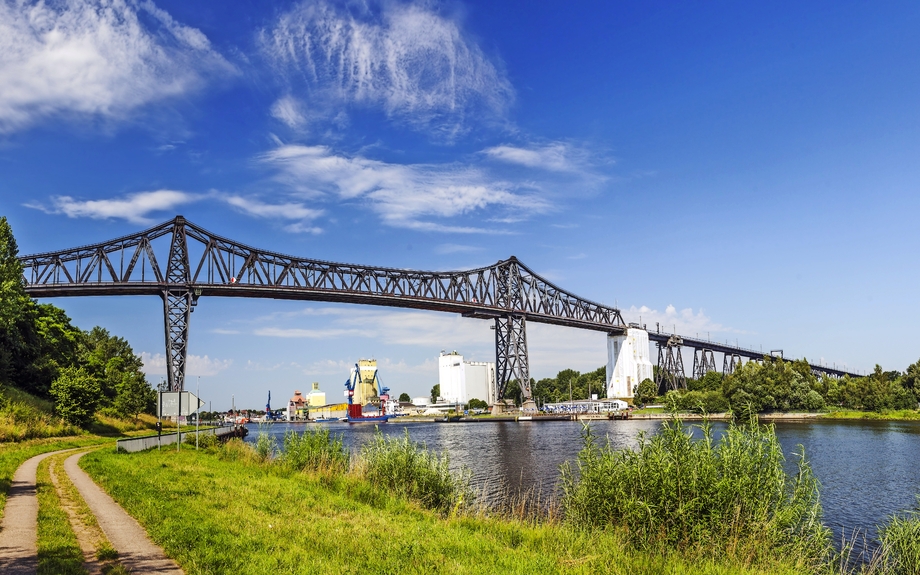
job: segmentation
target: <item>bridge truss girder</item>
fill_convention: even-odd
[[[739,354],[725,353],[723,356],[723,375],[726,376],[733,374],[742,364],[742,358]]]
[[[686,379],[681,352],[682,342],[680,336],[672,335],[664,345],[658,342],[658,367],[655,382],[658,386],[659,396],[669,391],[686,388]]]
[[[713,350],[707,349],[695,348],[694,353],[693,379],[699,380],[709,372],[716,371],[716,363]]]

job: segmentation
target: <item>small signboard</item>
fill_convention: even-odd
[[[206,404],[192,393],[187,391],[182,392],[159,392],[157,415],[160,418],[167,417],[188,416],[196,412]],[[180,411],[180,398],[181,400],[181,414]]]

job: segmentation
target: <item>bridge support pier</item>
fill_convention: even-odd
[[[656,376],[656,384],[658,385],[659,395],[663,395],[668,391],[680,389],[686,387],[686,380],[681,353],[682,337],[673,334],[664,345],[658,343],[658,368]]]
[[[186,366],[190,316],[201,292],[196,289],[194,294],[189,288],[190,279],[188,250],[184,224],[179,216],[173,232],[165,280],[171,288],[164,289],[162,293],[165,317],[165,333],[168,391],[183,391]]]
[[[701,349],[697,348],[694,352],[694,357],[693,378],[699,380],[709,372],[712,371],[716,371],[716,364],[713,351],[709,349]]]
[[[737,369],[742,366],[742,359],[740,355],[727,353],[723,355],[723,376],[731,375]]]
[[[508,382],[514,379],[518,381],[521,391],[524,411],[536,411],[536,406],[532,398],[532,393],[530,382],[526,335],[526,319],[521,315],[509,314],[495,318],[496,367],[497,401],[501,403]]]

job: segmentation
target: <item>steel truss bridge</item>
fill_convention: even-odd
[[[164,305],[168,387],[171,391],[183,390],[191,315],[201,296],[245,297],[351,303],[438,311],[494,321],[497,396],[502,398],[508,381],[518,380],[525,399],[532,399],[525,324],[529,321],[599,331],[612,335],[624,335],[628,327],[618,309],[583,299],[540,277],[513,256],[488,267],[464,271],[436,272],[354,265],[295,257],[254,248],[217,235],[179,217],[135,234],[105,242],[64,250],[20,257],[26,292],[34,298],[71,296],[154,295],[161,297]],[[663,388],[679,388],[684,377],[681,347],[695,349],[694,376],[716,369],[713,351],[724,355],[723,371],[730,373],[743,359],[763,360],[762,352],[650,331],[649,338],[659,346],[659,385]],[[839,377],[847,372],[812,364],[813,371]]]

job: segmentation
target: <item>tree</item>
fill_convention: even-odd
[[[147,411],[154,406],[156,399],[156,392],[148,383],[141,372],[127,372],[122,375],[122,380],[117,387],[117,394],[114,404],[116,411],[123,417],[132,417],[136,420],[139,414]]]
[[[72,424],[84,427],[92,421],[101,396],[101,388],[98,381],[82,368],[69,367],[62,370],[58,377],[51,385],[51,394],[55,401],[55,409],[58,414],[67,421]]]
[[[434,385],[431,389],[431,398],[430,398],[432,403],[437,403],[441,393],[440,385],[439,383]]]
[[[486,401],[475,398],[469,400],[468,405],[469,409],[483,409],[488,408],[488,404]]]
[[[649,403],[657,397],[658,387],[651,379],[647,378],[637,385],[634,391],[635,400],[642,404]]]
[[[411,402],[411,398],[410,397],[407,393],[404,392],[399,395],[398,401],[401,402]]]
[[[45,396],[48,390],[35,389],[28,385],[27,370],[38,357],[38,337],[35,331],[34,319],[35,305],[25,292],[22,277],[22,266],[18,258],[18,247],[6,217],[0,217],[0,383],[6,382]]]

